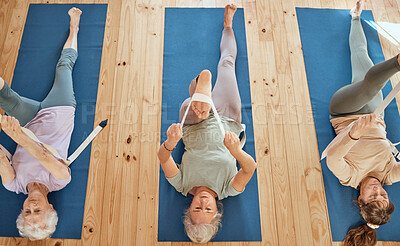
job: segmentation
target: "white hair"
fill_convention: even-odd
[[[185,228],[186,233],[187,235],[193,242],[198,243],[206,243],[208,242],[214,237],[218,230],[221,225],[222,209],[215,214],[213,219],[211,223],[209,224],[195,224],[193,223],[191,217],[190,210],[189,208],[185,210],[184,215],[183,221]]]
[[[18,217],[16,221],[16,224],[19,231],[19,233],[22,237],[26,237],[33,241],[34,240],[39,240],[44,239],[52,237],[51,236],[54,232],[55,231],[58,220],[57,212],[53,209],[49,209],[45,216],[45,222],[46,226],[44,228],[40,228],[38,224],[32,225],[25,223],[25,221],[22,212],[21,213]]]

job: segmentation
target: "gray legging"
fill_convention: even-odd
[[[352,76],[352,81],[350,85],[347,85],[338,90],[333,96],[330,103],[330,114],[331,118],[341,117],[347,115],[366,114],[373,113],[376,108],[380,105],[383,100],[381,89],[385,86],[390,77],[399,71],[400,67],[397,61],[397,56],[378,64],[374,65],[368,55],[367,48],[367,42],[362,27],[361,22],[359,17],[354,17],[351,22],[351,28],[349,40],[351,54]]]
[[[221,55],[218,66],[218,72],[216,82],[212,92],[212,99],[219,114],[231,118],[241,124],[241,100],[238,88],[235,72],[235,63],[237,52],[236,43],[234,33],[232,28],[224,28],[222,35],[220,47]],[[187,117],[185,121],[185,125],[189,125],[199,123],[203,119],[198,118],[194,111],[190,107]],[[191,98],[187,98],[183,103],[180,110],[180,121],[181,121]],[[189,89],[190,97],[194,94],[198,80],[194,79],[191,83]]]
[[[39,110],[46,108],[58,106],[71,106],[75,107],[76,105],[73,88],[72,73],[73,68],[78,55],[74,49],[70,48],[63,50],[57,65],[54,83],[52,88],[45,99],[41,102],[20,96],[7,85],[7,83],[4,83],[4,87],[0,90],[0,106],[9,116],[13,116],[19,120],[21,126],[25,125],[35,117]]]

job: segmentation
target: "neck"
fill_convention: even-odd
[[[34,182],[32,182],[27,185],[27,189],[28,195],[37,192],[39,192],[45,196],[47,196],[47,195],[49,192],[48,188],[44,185],[40,183]]]
[[[199,186],[201,187],[197,187],[195,194],[199,193],[203,191],[205,191],[209,193],[215,198],[217,197],[217,195],[214,191],[209,188],[204,186]]]

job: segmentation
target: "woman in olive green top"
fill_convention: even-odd
[[[170,126],[167,132],[168,139],[160,146],[158,153],[162,168],[168,181],[180,192],[185,196],[189,194],[193,195],[193,200],[190,206],[185,212],[184,222],[187,235],[192,241],[200,243],[208,242],[216,233],[220,224],[221,213],[217,207],[217,200],[240,194],[250,180],[256,168],[256,164],[253,158],[242,150],[238,135],[243,131],[241,124],[241,102],[235,74],[236,43],[232,26],[232,20],[237,7],[232,4],[225,7],[224,26],[221,42],[221,57],[218,66],[218,74],[216,84],[211,92],[211,73],[207,70],[203,70],[191,83],[189,87],[190,98],[186,99],[182,105],[180,112],[180,121],[184,120],[182,132],[180,124],[174,124]],[[170,154],[182,137],[185,145],[185,152],[182,158],[182,164],[177,166]],[[195,95],[203,97],[211,97],[218,114],[210,113],[211,105],[205,102],[192,100]],[[237,171],[236,160],[240,163],[241,169]],[[223,135],[221,131],[222,127],[227,132]],[[187,110],[187,115],[183,116]],[[221,115],[219,124],[219,115]]]

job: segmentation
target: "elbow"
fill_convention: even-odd
[[[252,166],[253,172],[257,169],[257,163],[255,162],[254,161]]]
[[[157,156],[160,161],[161,161],[162,158],[161,149],[160,147],[157,153]]]
[[[255,171],[257,167],[256,161],[255,163],[254,160],[244,171],[246,172],[244,173],[250,174],[252,175]]]

